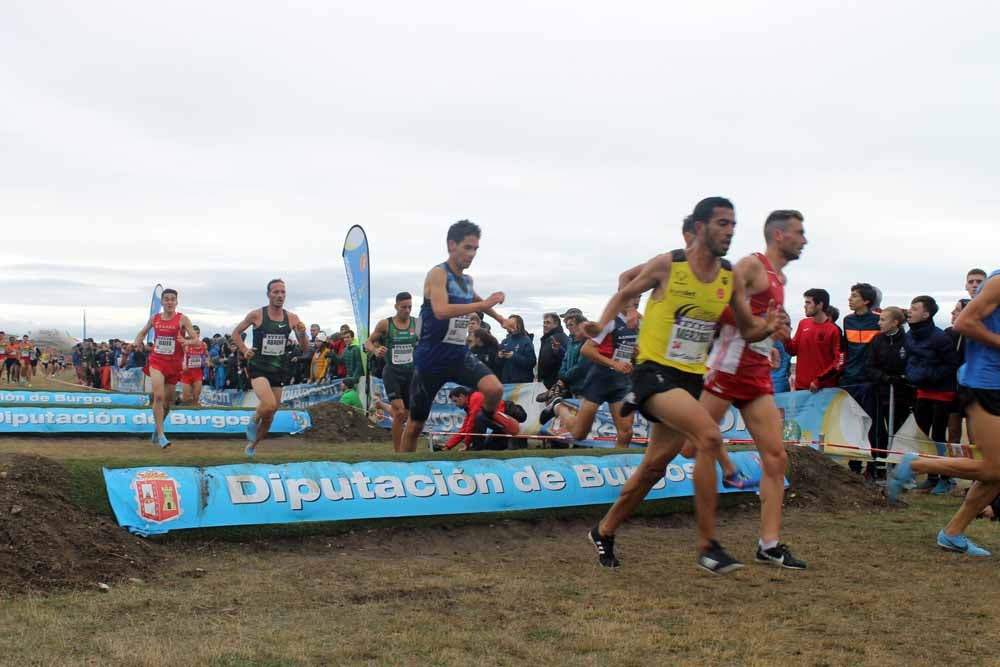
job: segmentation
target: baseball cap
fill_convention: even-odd
[[[321,332],[316,335],[316,340],[319,342],[325,342],[327,341],[327,337],[325,333]]]
[[[558,316],[562,319],[572,316],[583,317],[582,311],[578,308],[570,308],[566,311]]]

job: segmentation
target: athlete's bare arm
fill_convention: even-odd
[[[138,347],[142,346],[145,338],[150,329],[152,328],[154,316],[150,316],[150,317],[145,326],[141,329],[136,338],[134,342],[134,346]]]
[[[193,326],[188,316],[182,315],[180,322],[181,328],[187,337],[181,340],[181,345],[184,347],[195,345],[201,342],[194,331]]]
[[[254,353],[252,347],[247,346],[240,335],[251,326],[260,326],[262,319],[262,310],[259,308],[249,312],[233,331],[231,335],[234,343],[246,359],[250,359]]]
[[[289,325],[295,332],[299,343],[300,349],[304,352],[309,352],[310,342],[307,332],[306,324],[294,313],[288,311]]]
[[[435,318],[443,320],[479,312],[493,313],[490,316],[499,321],[492,307],[504,301],[504,296],[503,292],[496,292],[492,294],[485,300],[478,300],[469,304],[448,304],[447,283],[447,275],[444,269],[440,267],[434,267],[429,272],[425,281],[425,287],[424,294],[430,301]]]
[[[989,331],[982,321],[993,314],[1000,302],[1000,275],[990,279],[982,286],[981,290],[960,313],[954,325],[954,329],[960,334],[978,342],[995,347],[1000,347],[1000,335]]]
[[[646,263],[642,263],[624,271],[624,272],[619,275],[618,288],[620,290],[634,279],[640,274]]]
[[[364,348],[372,354],[380,358],[384,357],[386,350],[384,343],[388,333],[388,318],[379,321],[371,334],[364,344]]]
[[[747,297],[768,288],[768,284],[767,275],[763,265],[760,260],[756,255],[748,255],[739,260],[734,266],[734,270],[743,276],[743,285],[749,290]]]
[[[484,314],[488,315],[497,322],[506,330],[513,333],[516,328],[516,324],[515,323],[499,314],[493,307],[487,308],[482,311]],[[485,300],[474,291],[474,295],[477,300],[481,302]],[[501,292],[494,293],[503,296],[505,299],[505,295]],[[472,284],[473,280],[471,276],[469,276],[470,285]],[[503,299],[499,302],[502,303]]]
[[[616,361],[600,354],[598,347],[594,340],[587,340],[584,344],[580,351],[580,355],[589,360],[594,364],[603,366],[624,374],[629,374],[632,370],[632,366],[628,362]]]
[[[671,254],[665,253],[655,257],[644,264],[638,274],[616,293],[607,304],[598,322],[585,324],[587,336],[598,335],[602,329],[616,317],[618,313],[622,312],[627,304],[651,289],[655,289],[664,284],[669,280],[672,263]]]
[[[788,335],[788,326],[786,318],[782,316],[780,308],[772,301],[769,305],[766,318],[760,318],[753,315],[750,309],[746,288],[746,277],[737,267],[733,267],[733,287],[730,304],[736,323],[742,337],[751,342],[762,340],[776,333],[784,337]]]

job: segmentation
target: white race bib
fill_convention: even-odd
[[[667,347],[666,354],[667,359],[683,363],[704,363],[714,335],[716,323],[682,316],[675,321]]]
[[[406,365],[413,362],[414,348],[412,344],[397,344],[393,346],[391,360],[392,365]]]
[[[770,359],[771,351],[773,348],[773,340],[769,337],[760,341],[749,343],[748,347],[750,350]]]
[[[445,344],[466,345],[469,331],[469,325],[470,319],[468,315],[456,317],[449,319],[448,330],[443,340]]]
[[[188,358],[187,369],[198,369],[202,367],[202,355],[191,355]]]
[[[176,348],[176,339],[171,337],[163,336],[159,336],[155,337],[154,352],[160,355],[171,355],[175,354]]]
[[[636,348],[634,343],[628,342],[630,343],[622,343],[614,350],[612,358],[615,362],[631,363],[634,357]]]
[[[287,339],[287,335],[283,334],[278,334],[268,333],[263,336],[261,352],[263,356],[284,356]]]

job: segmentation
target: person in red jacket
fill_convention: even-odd
[[[489,436],[473,436],[473,432],[485,434],[487,429],[516,436],[519,432],[519,425],[517,421],[504,413],[505,406],[504,401],[500,401],[491,419],[487,419],[481,415],[484,397],[480,391],[469,392],[467,388],[459,386],[452,389],[449,394],[449,399],[458,407],[466,411],[467,415],[458,433],[450,437],[444,446],[445,450],[451,450],[463,443],[463,449],[488,449]],[[474,438],[479,441],[474,443]]]
[[[806,318],[799,322],[794,336],[784,344],[789,355],[797,357],[794,388],[798,390],[808,389],[813,392],[823,388],[836,387],[838,374],[841,362],[841,331],[828,316],[829,294],[826,290],[814,288],[804,292],[804,306]]]

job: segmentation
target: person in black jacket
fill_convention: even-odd
[[[906,317],[902,310],[896,307],[886,307],[881,314],[879,322],[880,332],[871,342],[868,377],[878,388],[879,407],[875,424],[876,444],[878,449],[888,449],[889,435],[898,431],[908,417],[913,406],[913,390],[905,381],[907,358],[902,327]],[[872,478],[884,471],[878,471],[872,463],[866,471],[866,476]],[[893,423],[889,424],[890,402],[893,407]],[[875,452],[873,458],[885,458],[885,454]]]
[[[490,334],[489,330],[483,327],[479,327],[471,332],[469,336],[469,346],[471,354],[481,361],[492,371],[499,376],[501,364],[498,354],[499,350],[499,342]]]
[[[946,455],[947,432],[948,419],[957,398],[957,371],[959,367],[959,356],[951,337],[934,324],[933,317],[938,313],[938,305],[932,297],[923,295],[913,299],[909,312],[910,330],[906,333],[905,344],[907,355],[906,379],[917,389],[914,415],[918,425],[938,446],[938,454]],[[932,491],[936,496],[950,493],[953,483],[949,478],[942,477],[935,484]]]
[[[543,317],[543,335],[540,342],[540,349],[538,357],[538,377],[548,390],[554,385],[558,378],[559,370],[567,349],[569,340],[567,335],[563,330],[557,313],[546,313]]]
[[[962,437],[964,415],[957,402],[952,405],[952,412],[949,416],[948,429],[948,443],[961,443]],[[959,367],[965,362],[966,339],[951,326],[944,330],[951,338],[959,358]],[[967,298],[962,298],[956,304],[951,314],[951,322],[953,326],[963,309],[971,300]],[[970,433],[970,442],[972,437]]]

